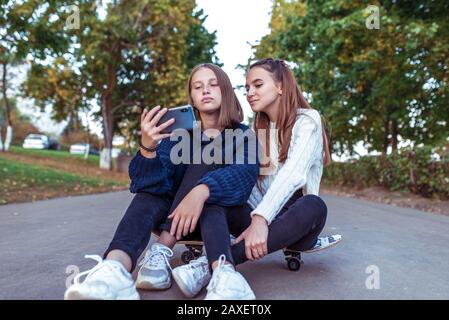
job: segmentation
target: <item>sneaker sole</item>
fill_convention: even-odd
[[[73,290],[74,291],[69,291],[64,294],[64,300],[113,300],[111,299],[104,299],[80,293],[79,291]],[[132,288],[131,288],[124,290],[120,293],[117,295],[116,300],[140,300],[140,297],[137,291]]]
[[[327,247],[311,250],[303,251],[303,253],[311,253],[320,251],[328,249],[338,244],[342,241],[342,237],[340,240],[334,242],[328,246],[325,246]]]
[[[250,293],[252,294],[249,294],[244,297],[237,299],[240,300],[256,300],[254,293]],[[217,296],[209,297],[208,299],[207,295],[204,300],[237,300],[235,299],[224,299],[221,297]]]
[[[136,286],[138,289],[149,290],[166,290],[170,288],[172,284],[171,281],[164,283],[155,285],[149,281],[142,279],[138,277],[137,281],[136,282]]]

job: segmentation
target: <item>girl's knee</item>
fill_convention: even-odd
[[[325,219],[327,215],[327,207],[325,203],[322,199],[322,198],[316,195],[305,195],[303,200],[306,201],[307,205],[312,208],[313,208],[312,212],[322,219]]]

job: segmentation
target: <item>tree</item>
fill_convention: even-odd
[[[140,128],[140,117],[138,116],[145,107],[152,107],[158,105],[169,107],[187,103],[186,80],[193,67],[201,63],[210,62],[221,65],[216,55],[214,48],[216,44],[216,32],[210,33],[205,29],[204,24],[206,17],[201,9],[193,12],[186,12],[188,20],[184,22],[183,38],[179,44],[179,48],[167,47],[159,53],[159,60],[161,64],[169,63],[160,59],[171,56],[173,52],[177,52],[178,56],[169,59],[181,60],[171,62],[176,69],[166,75],[164,71],[158,69],[157,60],[145,59],[155,47],[143,46],[134,51],[128,51],[124,62],[119,71],[119,79],[114,96],[115,101],[113,110],[114,122],[114,131],[126,137],[128,147],[138,139],[138,132]],[[163,40],[159,45],[163,46]],[[176,83],[171,80],[177,79]],[[158,34],[153,36],[158,38]]]
[[[136,132],[138,115],[144,107],[151,107],[157,105],[172,106],[186,101],[185,87],[189,69],[194,62],[210,62],[214,57],[215,34],[210,34],[201,26],[205,19],[200,11],[195,11],[195,0],[141,0],[113,1],[106,6],[104,16],[100,16],[96,1],[92,0],[76,1],[80,19],[80,28],[66,30],[67,38],[73,42],[63,58],[50,65],[34,60],[26,86],[29,95],[40,101],[41,105],[52,105],[55,116],[64,117],[70,112],[74,114],[92,105],[92,99],[100,106],[100,110],[96,115],[97,119],[101,119],[103,126],[104,146],[100,166],[104,168],[111,168],[111,153],[113,132],[121,131],[130,135]],[[59,13],[62,17],[67,15],[66,8],[61,7]],[[41,79],[35,79],[42,75]]]
[[[429,1],[419,1],[420,5],[412,5],[406,1],[291,1],[274,0],[271,34],[262,39],[256,51],[256,58],[271,54],[295,63],[294,71],[304,91],[310,93],[313,106],[324,113],[332,126],[333,135],[332,140],[333,150],[341,154],[345,151],[354,152],[354,146],[361,140],[369,150],[386,152],[390,146],[395,153],[400,138],[409,140],[416,144],[422,143],[431,144],[438,143],[447,139],[448,114],[448,82],[449,68],[447,39],[449,35],[447,16],[449,9],[447,2]],[[366,28],[366,21],[371,16],[366,7],[373,4],[379,7],[380,28],[371,30]]]
[[[47,105],[52,105],[52,113],[51,118],[58,122],[65,120],[78,121],[78,112],[89,108],[90,101],[85,89],[82,76],[79,73],[72,69],[69,61],[62,57],[57,57],[52,64],[48,65],[33,62],[29,71],[27,79],[23,86],[25,95],[34,98],[36,105],[44,111]]]
[[[38,58],[52,54],[57,54],[65,50],[67,44],[65,36],[60,31],[61,21],[52,19],[57,7],[63,1],[45,1],[37,0],[18,3],[7,0],[0,3],[0,48],[1,86],[4,118],[4,122],[6,127],[6,135],[3,144],[3,141],[0,129],[0,150],[7,151],[13,138],[10,98],[8,97],[9,79],[9,67],[22,63],[29,53]]]
[[[154,106],[158,104],[169,106],[178,104],[186,100],[184,88],[188,74],[186,68],[186,56],[191,48],[201,53],[213,49],[198,42],[188,43],[191,26],[199,23],[198,18],[193,13],[196,1],[190,0],[163,1],[157,0],[135,1],[119,1],[108,6],[108,14],[103,22],[92,16],[87,18],[90,32],[84,32],[80,35],[81,53],[82,59],[85,63],[84,71],[94,90],[99,96],[103,126],[106,161],[110,163],[110,152],[115,123],[129,119],[122,114],[135,110],[139,111],[146,106]]]

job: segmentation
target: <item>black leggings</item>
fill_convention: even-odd
[[[188,166],[175,196],[171,197],[146,193],[137,193],[131,202],[119,224],[112,240],[109,246],[103,255],[104,259],[110,251],[118,249],[124,251],[130,256],[132,264],[131,271],[134,270],[138,259],[147,246],[151,236],[151,231],[170,231],[171,225],[171,220],[167,219],[168,215],[173,212],[184,197],[194,188],[196,184],[207,172],[215,170],[217,167],[214,165],[193,164]],[[202,213],[201,217],[207,216],[207,212],[219,210],[223,208],[217,205],[205,204]],[[194,239],[201,239],[200,229],[197,227],[193,233],[183,238],[183,240]],[[225,241],[229,241],[229,233]]]
[[[325,225],[327,214],[327,208],[324,202],[320,197],[313,195],[307,195],[303,196],[294,196],[289,200],[269,226],[267,244],[268,254],[287,247],[300,251],[303,251],[312,248],[316,243],[318,237]],[[249,205],[245,205],[228,212],[227,220],[232,221],[233,229],[232,234],[236,236],[240,235],[251,223],[250,213],[253,211]],[[232,246],[231,249],[234,263],[237,265],[247,261],[244,241]]]

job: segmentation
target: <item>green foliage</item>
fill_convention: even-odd
[[[296,76],[303,90],[311,95],[311,105],[322,112],[329,120],[333,132],[332,143],[333,151],[340,154],[347,151],[354,155],[354,146],[362,140],[368,150],[386,152],[388,146],[396,147],[399,137],[418,143],[435,145],[446,140],[449,126],[449,29],[449,3],[445,1],[418,1],[418,3],[406,1],[329,0],[325,1],[275,0],[273,5],[271,31],[256,48],[255,58],[272,56],[281,58],[293,63]],[[369,5],[377,5],[380,10],[380,29],[367,29],[365,22],[369,15],[366,9]]]
[[[392,191],[409,191],[427,197],[449,199],[449,150],[448,146],[436,148],[425,147],[407,148],[401,149],[398,154],[394,154],[387,156],[368,156],[362,157],[358,160],[347,163],[335,162],[325,169],[323,179],[326,184],[337,186],[345,186],[361,188],[365,188],[373,186],[383,186]],[[440,159],[437,161],[431,157],[438,153]]]
[[[150,28],[151,32],[147,36],[151,42],[151,46],[147,45],[138,47],[133,50],[127,52],[126,58],[119,71],[118,82],[113,97],[117,102],[113,103],[114,131],[126,137],[128,145],[139,138],[137,133],[140,129],[140,113],[144,107],[150,108],[159,105],[167,107],[171,107],[187,103],[187,95],[186,88],[187,78],[192,68],[200,63],[209,62],[220,64],[215,54],[216,37],[215,32],[209,33],[203,25],[206,18],[202,10],[194,11],[194,1],[179,1],[178,10],[171,14],[173,9],[170,5],[166,7],[159,3],[160,16],[183,14],[180,18],[174,20],[170,23],[175,24],[176,31],[171,42],[167,42],[167,35],[173,34],[173,27],[164,25],[168,21],[159,21],[159,17],[155,18],[148,17],[150,24],[153,19],[155,25]]]
[[[7,0],[0,2],[0,65],[2,73],[0,84],[2,96],[2,106],[0,126],[0,140],[3,140],[3,126],[15,126],[11,114],[10,100],[7,90],[10,86],[11,75],[9,73],[11,65],[12,66],[24,63],[28,55],[32,55],[38,58],[44,58],[48,53],[59,54],[67,49],[68,43],[67,38],[62,32],[61,21],[57,19],[52,19],[57,6],[62,4],[62,1],[45,1],[39,0],[18,2]]]
[[[184,62],[189,73],[199,63],[211,62],[220,66],[222,66],[216,55],[216,52],[214,48],[217,43],[216,40],[216,31],[209,33],[204,26],[207,16],[204,15],[204,11],[202,9],[197,11],[193,15],[193,22],[190,26],[187,37],[187,41],[188,49],[185,55]]]
[[[205,18],[201,10],[195,11],[196,4],[194,0],[140,0],[114,1],[107,4],[105,16],[98,16],[98,1],[92,0],[73,1],[79,7],[80,29],[65,30],[67,38],[72,44],[63,57],[58,57],[51,66],[39,61],[34,61],[25,88],[27,95],[33,97],[43,106],[52,105],[54,119],[59,120],[74,116],[82,110],[91,109],[93,99],[101,108],[95,117],[102,120],[106,147],[111,146],[113,133],[119,133],[130,139],[136,139],[140,113],[144,107],[152,107],[157,105],[174,106],[187,101],[186,89],[186,80],[191,68],[201,62],[218,62],[214,50],[216,39],[215,33],[208,33],[203,25]],[[68,16],[66,7],[61,6],[56,13],[64,20]]]
[[[52,105],[52,119],[58,122],[71,119],[78,118],[78,113],[82,110],[88,109],[90,101],[88,99],[89,97],[83,93],[84,84],[81,77],[71,68],[68,61],[61,57],[57,57],[51,65],[47,65],[38,63],[32,63],[31,67],[28,73],[28,77],[23,86],[25,95],[33,98],[42,111],[45,111],[47,105]]]
[[[30,53],[36,58],[43,59],[51,53],[60,54],[66,50],[69,42],[63,30],[63,23],[66,22],[59,19],[52,19],[57,9],[64,5],[67,1],[45,1],[41,0],[25,1],[15,1],[8,0],[0,2],[0,27],[2,30],[2,37],[0,41],[0,61],[6,60],[10,63],[16,63],[23,59]]]

